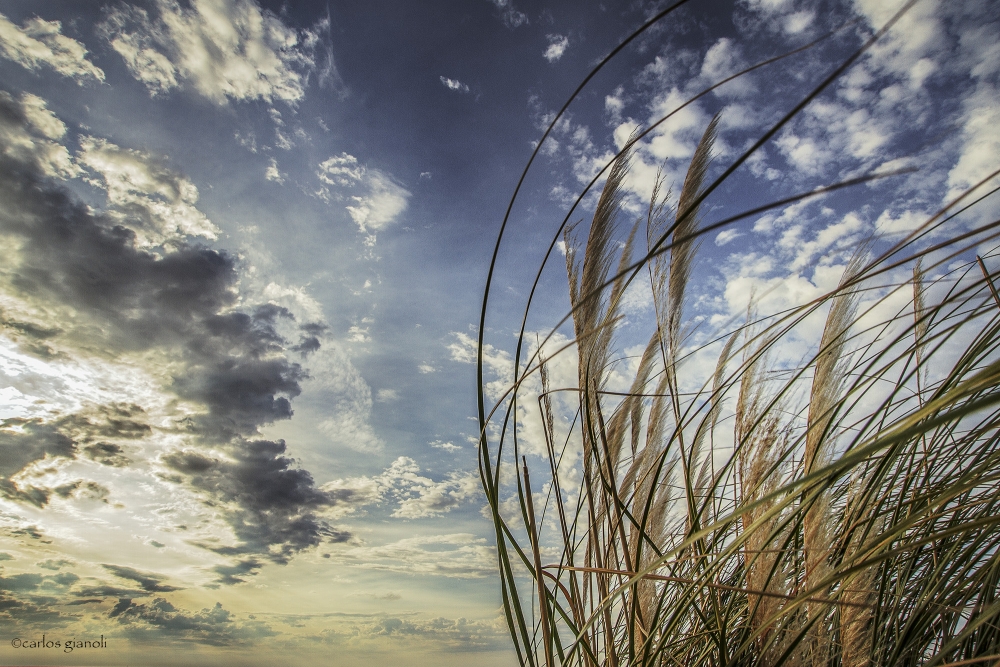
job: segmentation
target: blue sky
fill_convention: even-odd
[[[512,0],[286,4],[255,0],[157,0],[100,3],[4,0],[0,5],[0,235],[5,257],[0,273],[0,588],[3,662],[98,664],[243,664],[249,654],[310,664],[334,654],[351,663],[464,664],[513,664],[493,570],[492,527],[483,514],[476,463],[474,340],[489,259],[506,206],[535,144],[569,94],[599,60],[665,3],[585,3]],[[853,249],[866,237],[895,240],[996,168],[1000,146],[998,14],[989,1],[919,1],[882,40],[739,169],[703,206],[705,222],[857,175],[916,166],[913,173],[773,210],[704,237],[687,305],[697,346],[745,312],[751,293],[771,312],[811,299],[835,286]],[[898,1],[715,0],[684,7],[646,33],[596,76],[542,146],[513,210],[500,258],[487,327],[489,381],[503,383],[533,275],[574,198],[638,127],[645,127],[701,91],[743,68],[836,32],[812,48],[725,85],[684,108],[638,144],[623,213],[638,216],[660,170],[675,192],[699,138],[714,114],[721,114],[712,175],[719,173],[899,9]],[[527,330],[545,335],[568,309],[562,244],[546,270]],[[14,649],[8,640],[44,634],[63,640],[105,634],[107,650]],[[938,234],[994,219],[1000,207],[994,195]],[[636,290],[624,312],[636,322],[651,318],[651,301]],[[803,356],[823,324],[817,320],[788,358]],[[590,195],[573,220],[594,207]]]

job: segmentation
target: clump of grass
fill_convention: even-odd
[[[584,243],[572,225],[564,233],[574,341],[554,354],[575,354],[577,387],[550,387],[553,357],[541,342],[523,367],[519,341],[512,389],[489,413],[480,390],[481,473],[496,531],[501,590],[512,639],[523,665],[914,665],[994,664],[1000,657],[1000,303],[994,276],[973,249],[996,235],[994,223],[917,250],[920,239],[970,203],[973,187],[904,239],[876,255],[874,241],[858,249],[835,290],[791,311],[763,317],[751,305],[744,325],[717,336],[714,371],[693,367],[684,334],[684,303],[702,232],[701,204],[735,167],[706,182],[719,118],[712,119],[696,150],[676,204],[672,206],[658,178],[645,218],[623,231],[617,227],[634,135],[611,165]],[[624,293],[645,273],[656,316],[626,392],[607,390],[623,366],[616,345]],[[519,395],[536,377],[546,462],[531,471],[518,443]],[[816,351],[796,368],[774,367],[775,354],[805,319],[826,313]],[[556,393],[578,397],[567,422],[552,398]],[[801,108],[801,104],[735,163],[736,167]],[[913,278],[895,286],[886,279],[910,264]],[[906,308],[889,310],[901,289],[912,295]],[[503,493],[513,487],[514,516],[505,513]],[[647,250],[637,259],[636,241],[644,230]],[[834,76],[806,97],[811,100]],[[928,283],[929,270],[942,274]]]

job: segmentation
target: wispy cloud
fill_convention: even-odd
[[[439,79],[444,86],[449,89],[458,92],[467,93],[471,90],[468,85],[460,81],[445,77],[440,75]]]
[[[381,170],[361,165],[355,157],[345,152],[337,156],[332,156],[318,165],[316,175],[322,184],[316,195],[327,201],[339,200],[346,204],[344,208],[362,232],[372,234],[393,224],[406,209],[411,193],[395,181],[392,176]]]
[[[344,547],[331,552],[331,556],[335,561],[367,569],[462,578],[480,578],[492,575],[495,567],[495,551],[484,539],[468,533],[421,536],[406,538],[380,546],[364,546]]]
[[[419,519],[443,515],[478,497],[479,485],[477,473],[467,471],[452,471],[443,480],[436,481],[420,474],[420,468],[411,457],[399,457],[381,475],[336,480],[323,486],[322,490],[339,502],[328,511],[332,516],[341,517],[350,515],[367,506],[380,503],[385,499],[392,498],[396,505],[391,516],[406,519]]]
[[[526,14],[517,10],[514,6],[512,0],[488,0],[496,6],[505,25],[509,28],[513,29],[529,22]]]
[[[568,37],[557,34],[548,34],[547,37],[549,44],[543,54],[544,58],[551,63],[558,61],[564,54],[569,44]]]
[[[28,69],[36,70],[46,66],[64,76],[75,79],[80,84],[90,81],[104,81],[104,72],[87,58],[87,48],[80,42],[61,33],[62,26],[60,21],[48,21],[35,17],[26,20],[23,27],[19,27],[0,13],[0,52],[4,57],[20,64]]]
[[[80,140],[78,162],[94,174],[88,181],[106,192],[108,208],[107,213],[135,230],[141,245],[161,245],[165,240],[188,236],[194,236],[214,240],[218,235],[218,229],[196,206],[199,195],[197,188],[191,181],[148,153],[122,148],[103,139],[87,136]]]
[[[279,184],[283,184],[287,175],[281,172],[278,168],[276,159],[272,157],[270,160],[269,164],[265,171],[265,177],[267,180],[276,182]]]
[[[318,39],[316,34],[291,28],[275,15],[260,8],[254,0],[234,0],[230,2],[215,0],[196,0],[188,9],[175,2],[158,2],[153,16],[145,9],[125,4],[113,7],[100,27],[101,34],[122,58],[132,75],[147,87],[151,95],[163,94],[187,82],[201,95],[219,104],[228,100],[281,100],[292,104],[301,100],[305,93],[306,74],[315,67],[313,51]]]

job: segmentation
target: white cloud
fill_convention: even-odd
[[[22,110],[30,124],[41,134],[49,139],[56,140],[60,139],[67,133],[67,126],[55,114],[48,109],[46,101],[39,97],[30,93],[24,93],[21,99]]]
[[[549,34],[546,36],[549,43],[543,55],[546,60],[551,63],[558,61],[563,55],[569,43],[568,37],[556,34]]]
[[[725,245],[743,235],[734,229],[727,229],[720,232],[715,239],[715,244],[720,247]]]
[[[340,186],[346,186],[351,185],[361,180],[364,174],[364,169],[358,162],[357,158],[343,151],[339,156],[332,156],[320,164],[317,176],[321,182],[331,185]]]
[[[395,518],[414,519],[436,516],[446,513],[476,496],[481,488],[477,472],[466,473],[451,473],[447,479],[436,483],[427,478],[414,475],[406,480],[410,485],[411,496],[401,499],[398,509],[392,513]]]
[[[799,34],[808,28],[812,23],[815,18],[815,13],[811,11],[797,11],[785,17],[783,27],[785,31],[790,34]]]
[[[460,81],[448,78],[444,76],[440,76],[439,79],[444,86],[451,90],[464,93],[468,93],[470,89],[468,85]]]
[[[332,553],[333,559],[344,564],[370,569],[406,573],[463,578],[479,578],[493,576],[495,569],[495,549],[486,543],[485,539],[466,533],[410,537],[380,546],[362,546],[342,549]]]
[[[352,325],[348,331],[348,339],[350,342],[363,343],[371,342],[371,338],[369,334],[369,329],[366,327],[361,327],[357,325]]]
[[[280,149],[288,151],[296,145],[277,127],[275,130],[275,146]]]
[[[438,449],[441,449],[449,453],[453,453],[462,449],[462,447],[453,443],[449,442],[440,441],[436,441],[431,443],[431,447]]]
[[[937,64],[932,60],[928,58],[921,58],[909,69],[910,88],[915,90],[921,88],[924,82],[927,78],[938,70]]]
[[[318,179],[325,184],[316,194],[328,202],[332,199],[342,200],[345,196],[340,193],[331,193],[327,186],[362,191],[349,197],[350,204],[345,207],[352,219],[359,227],[362,232],[372,234],[388,227],[406,210],[411,193],[395,182],[391,176],[381,170],[360,165],[357,158],[345,152],[338,156],[334,156],[321,163],[316,174]]]
[[[769,13],[780,11],[791,4],[792,0],[747,0],[746,4],[751,8],[759,11],[763,11]]]
[[[48,21],[35,17],[26,20],[23,27],[19,27],[0,13],[0,52],[5,57],[31,70],[40,69],[43,65],[50,67],[61,75],[74,79],[81,84],[86,80],[104,81],[104,72],[87,59],[87,50],[81,42],[61,34],[61,23],[57,21]]]
[[[962,148],[960,156],[948,175],[947,184],[949,189],[945,199],[950,200],[998,168],[997,156],[1000,155],[1000,92],[992,85],[981,83],[975,92],[964,101],[964,121],[962,129]]]
[[[394,389],[379,389],[376,394],[376,400],[379,402],[389,402],[397,400],[399,399],[398,392]]]
[[[419,648],[421,652],[433,651],[432,655],[441,655],[443,650],[468,651],[471,646],[485,651],[490,648],[498,651],[507,650],[509,643],[509,632],[502,617],[492,620],[449,619],[441,617],[431,619],[415,617],[411,614],[402,614],[398,617],[386,614],[363,618],[356,614],[350,614],[351,622],[322,630],[318,635],[321,641],[331,644],[349,641],[353,643],[391,640],[398,651],[401,642]],[[394,599],[383,597],[379,599]]]
[[[20,100],[16,100],[7,93],[0,90],[0,104],[11,107],[22,113],[31,131],[21,123],[0,121],[0,140],[5,155],[22,162],[32,163],[46,175],[52,177],[69,178],[79,175],[81,171],[64,145],[58,142],[66,133],[66,125],[48,109],[44,100],[29,93],[22,95]]]
[[[941,46],[945,33],[941,24],[937,4],[933,2],[918,2],[909,9],[895,25],[886,37],[871,50],[871,60],[879,64],[879,66],[898,73],[905,73],[922,57],[934,51]],[[902,1],[890,2],[883,0],[854,0],[855,10],[864,17],[873,28],[878,29],[884,26],[903,5]]]
[[[510,385],[513,375],[513,361],[509,354],[505,351],[497,349],[491,345],[485,343],[483,351],[483,361],[488,372],[497,379],[487,383],[486,391],[488,396],[493,400],[498,400]],[[462,332],[451,332],[456,341],[447,345],[452,361],[469,364],[476,363],[478,343],[476,339]]]
[[[142,151],[124,149],[103,139],[86,136],[80,142],[79,162],[97,175],[87,181],[106,190],[109,214],[135,228],[141,243],[157,245],[168,239],[187,235],[213,239],[218,238],[218,229],[195,205],[198,199],[198,188],[187,178],[165,166],[163,162]]]
[[[887,210],[881,213],[875,223],[876,230],[881,235],[889,236],[906,234],[915,230],[927,221],[931,216],[924,212],[908,210],[902,211],[897,215],[893,215]]]
[[[609,116],[613,124],[621,124],[625,103],[623,96],[623,89],[619,87],[613,94],[605,97],[605,111]]]
[[[399,457],[380,475],[335,480],[326,484],[321,488],[340,500],[328,513],[333,517],[340,518],[348,516],[369,505],[380,504],[389,497],[397,503],[391,516],[404,519],[416,519],[440,516],[476,497],[480,490],[478,474],[473,471],[453,471],[439,482],[419,474],[421,469],[411,457]],[[444,443],[457,450],[456,446]]]
[[[261,8],[252,0],[192,0],[190,8],[183,7],[175,0],[158,0],[155,4],[158,16],[154,19],[143,9],[126,5],[119,6],[111,10],[100,28],[113,49],[122,57],[133,76],[146,85],[152,95],[165,93],[187,81],[199,94],[221,105],[227,100],[278,99],[292,104],[302,99],[306,80],[304,73],[314,67],[311,49],[316,37],[307,31],[298,31],[287,26],[275,15]]]
[[[791,131],[786,131],[779,136],[775,144],[791,165],[804,174],[811,175],[822,173],[831,157],[831,153],[827,146],[822,142],[809,136],[800,136]]]
[[[275,158],[271,158],[268,166],[265,172],[265,177],[267,180],[274,181],[282,185],[287,175],[280,172]]]
[[[393,181],[389,175],[377,169],[368,169],[366,181],[368,190],[367,194],[352,197],[354,205],[346,207],[352,218],[363,232],[372,232],[382,230],[394,222],[406,210],[411,193]]]

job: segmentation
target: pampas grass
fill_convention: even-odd
[[[814,194],[806,193],[705,226],[701,207],[711,192],[879,37],[883,29],[712,182],[709,177],[719,118],[708,122],[675,203],[658,178],[643,218],[621,226],[623,191],[632,149],[645,132],[636,132],[612,161],[583,242],[579,226],[563,225],[573,341],[557,349],[539,339],[524,364],[524,325],[515,356],[514,384],[491,406],[482,387],[484,346],[480,324],[480,471],[496,533],[499,580],[512,641],[522,665],[836,665],[993,664],[1000,660],[1000,302],[993,275],[975,250],[998,235],[993,222],[928,246],[925,238],[946,220],[982,199],[976,185],[893,246],[873,239],[856,250],[835,290],[788,312],[761,315],[752,302],[744,323],[693,349],[683,310],[704,232]],[[655,317],[631,366],[620,355],[624,295],[647,280]],[[790,368],[773,360],[807,318],[826,317],[819,341],[803,363]],[[545,456],[528,458],[521,451],[519,424],[529,407],[539,413]],[[576,387],[551,387],[554,363],[575,352]],[[871,175],[826,187],[824,192],[885,176]],[[630,367],[627,392],[608,389]],[[714,367],[694,362],[716,349]],[[913,275],[894,285],[888,279],[905,269]]]

